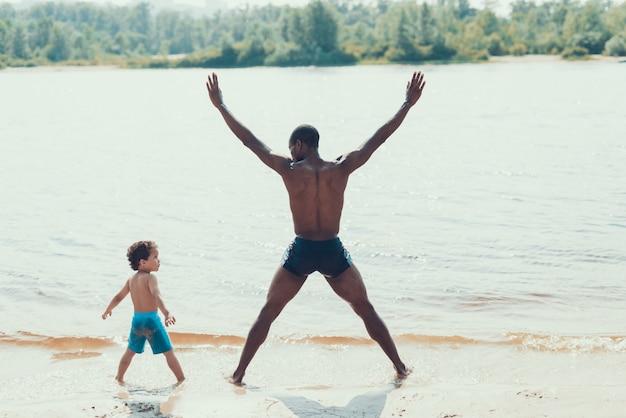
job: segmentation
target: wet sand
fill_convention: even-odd
[[[182,385],[175,385],[163,358],[149,353],[136,357],[126,376],[127,385],[119,386],[113,379],[122,347],[109,348],[95,356],[55,356],[50,351],[2,347],[3,357],[13,354],[7,373],[0,380],[0,417],[220,417],[227,416],[250,417],[434,417],[621,417],[626,409],[626,360],[621,353],[599,352],[550,352],[489,345],[461,346],[453,344],[430,345],[399,345],[401,352],[414,371],[407,379],[399,384],[393,381],[393,369],[377,346],[326,347],[298,345],[273,340],[261,349],[248,371],[244,387],[233,386],[226,380],[238,357],[240,346],[224,347],[183,348],[176,351],[188,378]]]

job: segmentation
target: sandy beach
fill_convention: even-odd
[[[374,345],[326,349],[322,356],[316,347],[274,341],[260,351],[247,376],[245,387],[236,387],[226,381],[227,372],[236,362],[238,347],[183,348],[177,352],[189,378],[181,386],[175,386],[161,356],[139,355],[129,369],[126,386],[120,386],[112,380],[120,348],[109,348],[99,355],[58,361],[50,358],[48,364],[35,367],[31,371],[9,367],[9,378],[2,378],[0,417],[225,417],[433,417],[622,417],[626,407],[626,360],[622,353],[591,352],[583,353],[546,352],[511,347],[458,345],[422,346],[399,346],[415,371],[404,382],[394,382],[391,368]],[[45,363],[46,353],[29,353]],[[37,394],[23,386],[42,386]],[[21,393],[29,393],[29,399],[20,398]]]

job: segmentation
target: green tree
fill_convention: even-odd
[[[44,49],[51,43],[53,31],[54,23],[53,19],[50,17],[42,17],[44,18],[39,18],[34,26],[34,31],[32,31],[29,40],[30,46],[32,50],[38,49]]]
[[[11,53],[10,46],[10,36],[11,34],[8,26],[5,21],[0,19],[0,55],[7,55]]]
[[[462,20],[473,17],[476,13],[476,9],[472,8],[470,5],[469,0],[458,0],[458,3],[455,9],[455,13],[457,18]]]
[[[395,32],[392,41],[392,47],[385,53],[385,57],[391,61],[396,61],[400,62],[407,61],[418,61],[424,58],[417,48],[414,42],[415,37],[414,28],[407,15],[407,11],[403,8],[399,8],[397,14],[397,23]]]
[[[119,33],[114,37],[108,51],[116,55],[126,55],[130,52],[131,48],[130,39],[129,41],[128,34],[124,33]]]
[[[138,4],[132,8],[128,17],[128,21],[129,29],[134,32],[145,35],[149,35],[151,30],[150,7],[150,3],[143,2]]]
[[[615,5],[610,8],[607,12],[604,17],[604,26],[606,31],[611,34],[616,35],[621,35],[626,36],[626,0],[619,5]]]
[[[135,3],[131,6],[120,6],[48,1],[18,8],[0,2],[0,60],[3,66],[16,64],[23,65],[44,62],[46,58],[60,62],[69,59],[98,60],[103,63],[121,56],[130,57],[175,53],[186,54],[189,58],[176,62],[161,62],[154,65],[212,66],[277,65],[334,65],[354,62],[355,57],[366,60],[416,61],[426,59],[484,59],[490,55],[538,53],[577,57],[589,53],[621,54],[626,36],[626,1],[619,0],[513,0],[510,16],[495,16],[490,1],[484,1],[482,11],[472,8],[469,0],[438,0],[431,2],[412,0],[382,0],[368,3],[357,0],[311,0],[306,6],[281,6],[245,7],[221,11],[210,16],[193,15],[171,10],[162,10],[155,16],[149,2]],[[136,61],[149,63],[150,59]]]
[[[169,51],[173,54],[190,53],[194,51],[194,21],[190,18],[178,19],[175,25],[176,29],[170,39],[170,47]]]
[[[423,2],[420,10],[419,17],[419,21],[417,33],[418,42],[422,45],[433,45],[436,35],[436,22],[431,9],[426,2]]]
[[[1,3],[0,4],[0,20],[12,20],[16,18],[16,13],[14,9],[9,3],[3,3],[5,2]]]
[[[507,51],[506,50],[506,46],[498,33],[493,33],[488,36],[487,41],[487,52],[492,56],[497,56],[506,55]]]
[[[58,62],[66,60],[70,57],[71,50],[69,41],[68,36],[65,32],[60,24],[55,24],[52,31],[51,41],[49,45],[46,50],[46,56],[50,61],[54,62]]]
[[[563,25],[563,37],[565,45],[569,46],[573,45],[573,40],[576,35],[583,32],[584,28],[579,13],[572,9],[569,9],[566,14]]]
[[[308,41],[307,35],[303,29],[304,24],[303,21],[303,17],[301,11],[297,9],[290,9],[286,18],[285,17],[286,27],[283,32],[284,40],[290,43],[298,45],[305,45]]]
[[[318,48],[325,53],[334,52],[338,47],[338,21],[332,8],[320,0],[316,0],[309,3],[304,10],[302,22],[302,27],[304,34],[304,43],[300,46],[309,50],[314,50]]]
[[[614,35],[605,45],[605,50],[608,56],[622,56],[626,55],[626,40],[620,35]]]
[[[536,40],[535,51],[540,54],[558,54],[563,48],[562,42],[560,37],[556,33],[551,31],[549,29],[538,36]]]
[[[17,58],[22,59],[29,59],[29,54],[28,45],[26,32],[23,26],[18,24],[14,28],[12,36],[12,55]]]
[[[159,47],[159,51],[161,51],[161,44],[167,41],[168,45],[170,44],[172,39],[176,36],[180,18],[180,14],[178,12],[167,10],[163,10],[155,17],[155,30],[156,42]],[[171,52],[168,47],[166,50],[166,54]]]
[[[580,18],[580,24],[583,29],[583,33],[578,33],[572,37],[572,45],[576,46],[580,46],[587,49],[591,54],[600,54],[604,50],[604,46],[610,35],[605,31],[602,18],[604,5],[594,0],[589,0],[583,7]]]
[[[498,18],[493,11],[486,9],[479,13],[476,17],[475,21],[481,28],[485,36],[489,36],[496,33],[500,32],[500,26]]]
[[[262,39],[257,35],[247,38],[243,46],[240,50],[237,57],[237,63],[243,66],[259,66],[263,65],[266,57],[266,55]]]
[[[487,40],[481,26],[475,21],[465,24],[463,35],[464,45],[469,47],[472,51],[478,51],[485,50],[487,46]]]

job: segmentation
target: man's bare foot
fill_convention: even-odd
[[[234,375],[228,378],[229,383],[234,384],[232,385],[241,386],[239,387],[246,385],[242,382],[243,376],[237,379]]]
[[[403,366],[396,369],[397,374],[396,376],[398,380],[404,380],[412,373],[412,369]]]

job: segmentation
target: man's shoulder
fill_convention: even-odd
[[[315,173],[339,173],[342,167],[343,160],[338,159],[334,160],[322,160],[314,163],[308,162],[306,160],[295,162],[291,164],[291,168],[287,174],[288,175],[290,174],[299,175]]]
[[[323,170],[333,173],[337,173],[337,175],[342,175],[338,173],[343,173],[346,166],[346,159],[344,153],[333,160],[328,160],[324,161]]]

